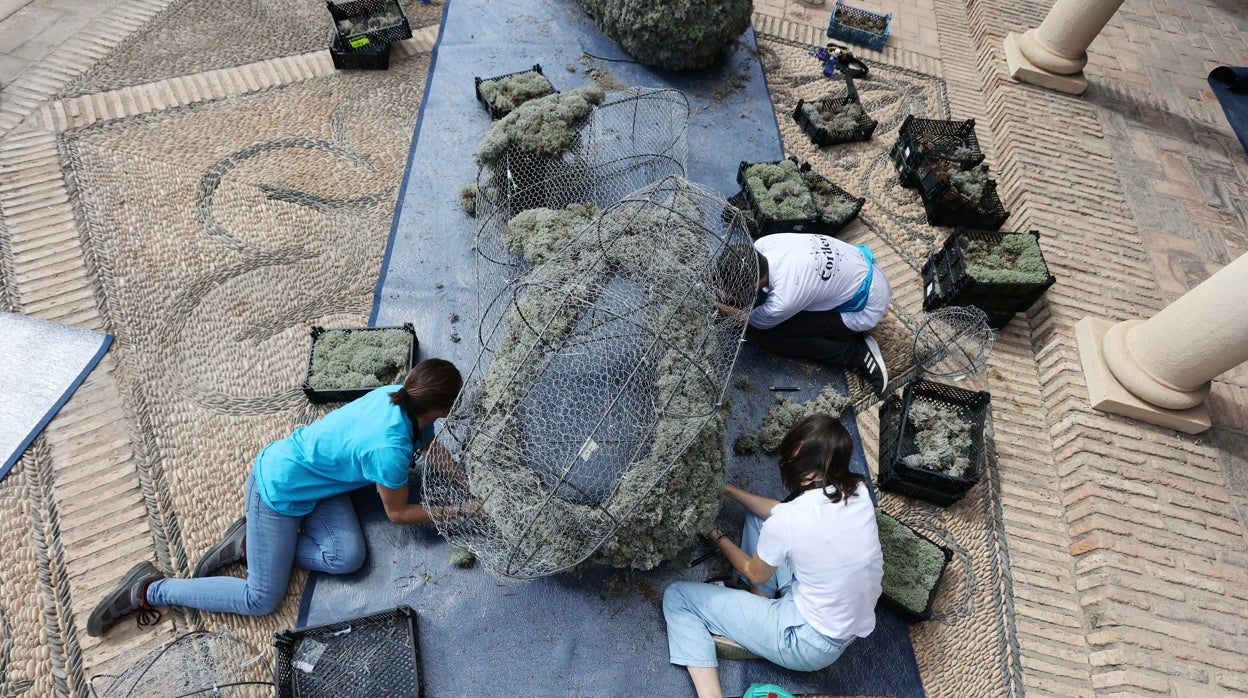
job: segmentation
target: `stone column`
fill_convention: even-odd
[[[1087,62],[1086,50],[1121,5],[1124,0],[1057,0],[1039,27],[1020,35],[1011,31],[1003,42],[1011,78],[1072,94],[1081,94],[1088,85],[1081,71]]]
[[[1211,426],[1205,402],[1213,378],[1248,360],[1248,315],[1242,301],[1248,294],[1248,253],[1238,258],[1149,319],[1115,323],[1089,316],[1076,324],[1076,335],[1093,408],[1192,433],[1202,432]]]

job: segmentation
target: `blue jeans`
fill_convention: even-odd
[[[827,637],[808,625],[797,609],[789,591],[792,576],[786,563],[761,587],[765,593],[781,592],[779,599],[764,598],[749,592],[695,582],[676,582],[665,590],[663,608],[667,625],[670,663],[690,667],[718,667],[712,634],[731,638],[756,654],[780,666],[799,671],[812,671],[831,666],[854,638],[842,640]],[[762,520],[748,513],[742,538],[742,548],[750,557],[754,555]]]
[[[263,615],[274,612],[285,596],[291,572],[295,564],[306,569],[333,574],[346,574],[358,570],[364,562],[366,549],[363,533],[349,496],[345,493],[320,501],[309,515],[296,517],[280,514],[264,503],[256,489],[253,474],[247,480],[245,491],[247,538],[247,575],[245,579],[223,576],[194,579],[167,579],[155,582],[148,587],[145,598],[153,606],[183,606],[209,611],[253,615]]]

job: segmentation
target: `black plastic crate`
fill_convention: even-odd
[[[889,153],[898,173],[902,185],[911,188],[918,186],[924,165],[942,165],[964,170],[980,165],[985,160],[976,137],[974,120],[957,121],[919,118],[909,114],[898,131],[898,139]]]
[[[833,38],[857,45],[866,47],[876,51],[882,51],[890,33],[892,13],[881,14],[844,4],[837,0],[834,4],[826,34],[829,38]],[[846,23],[855,19],[862,20],[881,20],[885,23],[882,32],[874,33]]]
[[[996,181],[987,178],[979,201],[973,201],[951,184],[950,180],[934,171],[923,171],[919,181],[919,189],[929,224],[935,226],[962,227],[993,231],[999,229],[1009,217],[1009,212],[1005,209],[996,189]],[[980,171],[986,174],[987,168],[981,164]]]
[[[474,77],[474,88],[476,97],[490,115],[492,120],[498,120],[508,115],[518,104],[510,108],[497,107],[493,104],[482,94],[480,86],[483,82],[496,81],[531,72],[536,73],[542,77],[550,87],[550,95],[558,92],[544,74],[540,64],[536,64],[531,68],[524,71],[519,71],[489,78]]]
[[[327,0],[326,4],[334,24],[334,29],[340,46],[348,50],[359,50],[374,44],[387,44],[411,38],[412,34],[407,16],[399,0],[355,0],[337,3]]]
[[[342,45],[336,37],[330,41],[330,53],[335,69],[344,70],[388,70],[390,59],[390,43],[374,43],[357,50],[352,50]]]
[[[899,526],[909,531],[923,541],[940,550],[944,559],[943,563],[928,596],[925,607],[922,611],[915,611],[889,595],[887,587],[883,589],[878,603],[884,607],[906,623],[913,624],[930,619],[933,605],[949,563],[952,558],[952,552],[948,547],[935,542],[925,535],[888,514],[877,509],[877,523],[879,517],[886,517]],[[884,565],[888,565],[887,558]]]
[[[375,698],[388,695],[425,697],[415,611],[404,604],[394,610],[348,620],[295,630],[277,632],[272,641],[276,649],[274,683],[277,698]]]
[[[806,105],[814,105],[815,109],[824,111],[828,110],[835,111],[851,103],[862,106],[856,96],[828,98],[812,102],[806,102],[800,99],[793,114],[794,119],[815,145],[823,146],[833,145],[843,143],[870,140],[878,122],[864,111],[857,120],[855,128],[847,129],[830,130],[815,124],[807,112]]]
[[[834,236],[857,217],[865,202],[865,198],[855,197],[813,169],[809,162],[799,165],[799,170],[816,200],[816,207],[819,211],[820,221],[814,232]],[[820,204],[820,197],[832,197],[846,202],[849,206],[848,210],[836,213]]]
[[[939,383],[920,380],[907,384],[901,396],[891,396],[881,405],[879,419],[880,426],[879,449],[879,485],[881,489],[899,492],[941,505],[947,505],[962,498],[978,481],[984,441],[983,433],[990,408],[990,394],[982,391],[975,392]],[[909,422],[909,412],[913,405],[920,402],[935,403],[955,409],[959,417],[970,425],[970,451],[967,455],[971,465],[969,474],[960,476],[909,466],[902,459],[917,452],[915,428]]]
[[[789,219],[776,218],[763,211],[746,180],[746,170],[754,164],[780,164],[781,161],[758,163],[749,163],[742,161],[738,166],[737,181],[741,188],[741,195],[754,219],[757,233],[755,238],[777,233],[791,232],[808,233],[820,233],[824,228],[816,204],[815,212],[808,216]]]
[[[419,344],[413,325],[409,322],[401,326],[393,327],[327,328],[316,326],[310,328],[311,343],[308,355],[307,368],[301,387],[310,402],[321,403],[347,402],[363,396],[378,386],[364,386],[357,388],[315,388],[310,383],[312,376],[313,358],[318,340],[328,332],[371,332],[387,330],[402,330],[410,335],[410,346],[408,352],[407,366],[398,372],[399,381],[415,365]]]
[[[1040,258],[1044,266],[1045,280],[1034,282],[992,282],[977,280],[967,272],[966,249],[967,242],[987,243],[990,247],[1000,246],[1008,235],[1031,235],[1039,251],[1039,232],[1035,231],[1007,232],[958,228],[946,240],[941,250],[936,251],[923,266],[921,272],[924,290],[923,309],[928,311],[947,306],[975,306],[992,315],[1007,315],[1006,320],[1015,313],[1026,311],[1055,281],[1055,277],[1050,274],[1041,249]]]

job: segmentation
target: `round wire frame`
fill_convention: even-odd
[[[994,344],[994,334],[988,323],[987,314],[981,309],[971,306],[950,306],[927,313],[924,320],[916,332],[914,342],[914,361],[921,372],[931,376],[948,378],[957,380],[978,374],[985,368]]]

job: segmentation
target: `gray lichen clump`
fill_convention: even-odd
[[[478,187],[476,183],[469,183],[460,187],[459,192],[461,206],[466,213],[470,216],[476,216],[476,203],[478,195]]]
[[[1048,272],[1036,236],[1024,233],[1011,233],[1003,235],[999,243],[994,245],[992,240],[960,237],[958,242],[962,250],[967,272],[970,276],[978,281],[993,283],[1044,283],[1048,278]]]
[[[826,108],[823,102],[805,102],[801,107],[814,126],[832,132],[853,131],[859,127],[858,123],[865,113],[861,105],[855,102],[844,102],[834,109]]]
[[[988,185],[989,180],[986,167],[977,167],[969,170],[959,170],[949,174],[948,180],[954,191],[958,193],[959,197],[954,197],[957,203],[970,207],[977,205],[982,200]]]
[[[585,204],[572,204],[561,210],[542,208],[527,209],[511,219],[503,236],[503,242],[511,249],[533,265],[538,265],[548,260],[568,244],[573,235],[583,229],[598,217],[599,212],[593,203]]]
[[[877,509],[877,522],[884,563],[882,586],[882,593],[916,614],[925,613],[933,590],[939,582],[946,562],[943,550],[881,510]]]
[[[966,477],[972,466],[970,455],[972,449],[971,430],[973,425],[956,408],[942,404],[925,401],[914,401],[909,407],[908,420],[915,435],[914,439],[917,452],[902,458],[902,462],[911,467],[946,474],[953,477]]]
[[[785,160],[778,163],[759,163],[751,165],[745,169],[746,183],[762,211],[770,217],[782,219],[791,219],[808,217],[816,213],[815,203],[810,191],[796,163],[791,160]]]
[[[534,71],[527,71],[520,73],[482,81],[477,86],[483,97],[497,109],[511,110],[530,100],[546,96],[555,92],[554,88],[548,79],[541,73]]]
[[[449,556],[449,563],[456,567],[465,569],[473,567],[476,562],[476,558],[472,552],[466,548],[458,546],[452,546]]]
[[[750,0],[711,0],[707,3],[690,0],[580,0],[583,7],[594,17],[599,29],[641,64],[669,70],[691,70],[709,67],[718,61],[725,49],[741,36],[750,24],[753,4]]]
[[[382,386],[400,381],[407,371],[412,335],[404,330],[395,329],[357,330],[331,330],[321,333],[314,341],[308,385],[316,389],[338,389]]]
[[[834,385],[828,385],[812,400],[802,403],[783,397],[778,397],[776,403],[769,410],[759,430],[742,433],[733,444],[734,451],[742,454],[761,450],[768,453],[774,452],[778,449],[785,434],[808,416],[819,414],[838,416],[852,404],[852,400],[838,391]]]
[[[625,225],[623,229],[602,230],[610,245],[593,235],[577,235],[558,256],[535,268],[521,280],[524,286],[507,313],[507,326],[489,369],[473,391],[470,406],[476,434],[466,445],[462,461],[472,495],[480,500],[493,525],[512,547],[511,559],[548,561],[547,567],[560,570],[580,560],[598,545],[594,560],[616,566],[649,569],[682,551],[716,516],[726,465],[722,444],[727,420],[717,405],[723,387],[710,380],[724,359],[717,341],[708,332],[707,317],[715,316],[713,296],[704,284],[680,293],[659,293],[656,281],[684,278],[705,251],[704,231],[688,221],[702,220],[702,215],[674,216],[664,208],[643,208],[597,219],[596,226]],[[625,468],[604,502],[590,505],[555,495],[525,457],[521,404],[565,341],[574,341],[573,330],[604,292],[611,278],[626,280],[651,293],[663,341],[652,350],[654,384],[636,387],[650,393],[656,420],[649,432],[649,447]],[[623,516],[629,516],[613,535],[602,540]],[[598,410],[599,405],[586,403],[576,409]],[[631,319],[644,324],[646,317],[637,312]],[[679,211],[683,203],[674,201],[668,207]]]
[[[821,221],[831,224],[842,224],[858,213],[859,201],[833,185],[830,181],[812,169],[803,172],[803,177],[819,209]]]
[[[591,83],[567,92],[554,94],[525,102],[503,118],[495,121],[487,132],[474,156],[476,165],[494,167],[507,152],[520,152],[534,157],[555,158],[563,154],[577,139],[579,126],[589,117],[595,105],[600,104],[605,97],[605,92],[595,84]]]

